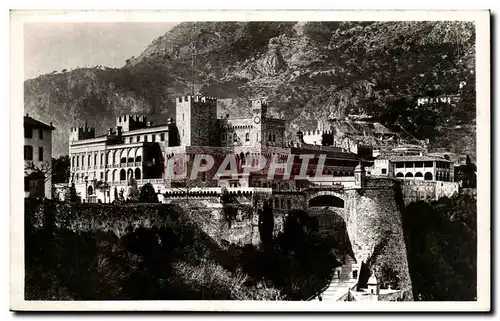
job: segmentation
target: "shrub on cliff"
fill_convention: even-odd
[[[155,190],[152,184],[148,183],[141,187],[139,195],[139,202],[144,203],[158,203],[158,198]]]

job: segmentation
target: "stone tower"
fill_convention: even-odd
[[[189,95],[187,96],[176,98],[176,122],[179,133],[180,146],[210,146],[216,139],[218,132],[216,125],[217,113],[217,99],[212,97],[198,96],[199,95],[193,96]]]

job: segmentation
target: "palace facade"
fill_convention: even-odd
[[[317,184],[354,184],[354,170],[361,160],[358,155],[340,147],[309,144],[304,140],[304,134],[300,131],[292,141],[285,141],[286,121],[268,116],[268,104],[261,100],[252,101],[250,117],[231,117],[227,115],[217,119],[217,98],[201,96],[184,96],[176,99],[176,119],[170,119],[166,124],[154,125],[143,116],[137,115],[125,115],[117,118],[115,126],[108,129],[108,133],[97,136],[94,128],[87,125],[71,129],[69,147],[71,181],[85,202],[111,202],[122,196],[126,198],[127,185],[130,178],[134,178],[139,188],[146,183],[151,183],[159,194],[174,187],[185,188],[193,186],[204,187],[220,187],[293,189],[300,185]],[[267,161],[272,159],[283,164],[293,162],[292,174],[299,174],[302,162],[301,155],[326,155],[322,174],[330,178],[316,181],[315,169],[318,164],[318,159],[312,159],[306,173],[309,178],[305,180],[287,179],[280,178],[278,169],[276,179],[269,179],[267,175],[268,167],[249,173],[244,168],[259,166],[256,162],[255,156],[264,157]],[[218,165],[228,155],[235,155],[238,169],[238,176],[222,177],[216,173],[217,165],[213,169],[199,174],[194,179],[178,178],[184,172],[189,173],[192,168],[195,157],[202,154],[211,155]],[[169,175],[166,164],[173,164],[175,176]]]

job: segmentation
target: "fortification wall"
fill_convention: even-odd
[[[403,196],[404,203],[407,204],[418,201],[423,200],[425,201],[436,200],[442,197],[452,197],[455,193],[459,194],[459,182],[428,181],[409,180],[401,180],[401,188]]]
[[[346,210],[345,220],[353,251],[357,262],[365,264],[375,275],[380,280],[389,278],[393,275],[397,275],[399,288],[407,293],[407,300],[412,300],[412,288],[407,259],[407,253],[403,233],[401,212],[396,197],[399,186],[397,180],[381,178],[372,179],[367,177],[366,182],[366,187],[360,190],[346,190],[347,196],[345,204]]]

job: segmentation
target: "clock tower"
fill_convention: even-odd
[[[263,135],[265,125],[262,125],[265,123],[265,119],[267,111],[267,102],[260,100],[253,100],[252,103],[252,128],[253,126],[252,134],[255,138],[257,144],[260,144],[262,141],[264,134]]]

